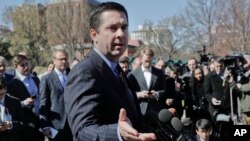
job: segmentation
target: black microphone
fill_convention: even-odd
[[[181,119],[179,119],[175,117],[171,119],[171,124],[175,130],[179,133],[184,137],[185,141],[194,141],[196,140],[194,135],[190,132],[184,129],[184,126],[180,120]]]
[[[158,115],[159,119],[162,123],[166,123],[170,122],[172,117],[173,117],[173,115],[170,111],[166,109],[162,109],[159,113]]]
[[[172,139],[174,139],[176,141],[185,141],[184,137],[175,129],[173,127],[170,122],[173,121],[170,119],[172,119],[174,115],[173,114],[173,113],[166,109],[162,109],[159,113],[158,116],[161,123],[163,127],[166,131],[167,132],[171,135]],[[174,118],[176,118],[175,116]]]
[[[170,140],[174,141],[174,140],[171,134],[170,134],[164,129],[159,121],[158,114],[156,112],[152,111],[148,111],[148,113],[147,111],[144,117],[144,121],[146,125],[147,129],[148,130],[155,133],[158,141],[163,141]]]

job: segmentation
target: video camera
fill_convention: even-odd
[[[223,58],[225,68],[227,68],[231,73],[234,77],[234,81],[235,80],[238,82],[240,82],[241,76],[243,76],[244,72],[244,68],[243,66],[245,62],[244,56],[242,54],[238,54],[234,53],[233,54],[225,56],[224,59]]]
[[[198,52],[200,56],[200,65],[208,65],[209,59],[214,55],[210,53],[206,53],[206,47],[207,46],[203,45],[203,50],[202,51],[198,51]]]

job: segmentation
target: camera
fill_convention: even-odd
[[[200,65],[208,65],[208,63],[212,56],[214,56],[214,54],[210,53],[206,53],[206,47],[207,46],[203,45],[203,50],[202,51],[198,51],[198,52],[200,56]]]
[[[236,82],[240,82],[242,75],[243,77],[244,72],[244,68],[243,66],[245,62],[245,60],[242,54],[238,54],[234,53],[235,54],[228,55],[224,57],[224,60],[223,58],[225,68],[227,68],[231,73],[234,77],[234,80],[236,80]]]

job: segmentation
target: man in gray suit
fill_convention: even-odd
[[[167,108],[167,104],[169,106],[173,104],[173,100],[171,95],[168,92],[165,77],[163,71],[156,68],[152,66],[152,60],[154,56],[154,54],[153,50],[147,47],[148,48],[143,48],[140,55],[142,59],[142,65],[136,69],[132,71],[131,72],[128,76],[130,82],[134,91],[136,91],[137,96],[139,100],[142,114],[144,115],[149,111],[154,111],[158,113],[161,109],[166,108]]]
[[[63,96],[64,92],[64,88],[66,84],[67,78],[67,74],[66,70],[68,66],[68,55],[66,51],[64,50],[58,50],[53,53],[53,62],[55,66],[54,70],[42,78],[40,85],[40,109],[39,107],[41,125],[44,135],[45,135],[51,139],[48,140],[53,141],[69,141],[73,140],[73,138],[68,124],[64,106],[64,98]],[[59,131],[57,135],[53,139],[51,136],[52,132],[52,128],[53,128]]]
[[[64,97],[66,110],[69,122],[73,135],[75,141],[116,141],[124,139],[125,140],[143,140],[147,141],[156,139],[154,133],[139,133],[141,130],[141,123],[139,106],[137,103],[137,99],[132,91],[130,90],[123,72],[118,64],[119,59],[126,49],[128,41],[128,17],[126,9],[120,4],[113,2],[106,2],[99,5],[91,12],[90,19],[90,34],[95,48],[89,53],[87,57],[71,70],[68,77],[68,81]]]

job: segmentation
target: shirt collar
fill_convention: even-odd
[[[98,49],[94,48],[94,50],[104,61],[109,67],[110,68],[112,68],[110,69],[114,71],[115,67],[116,69],[117,63],[118,62],[113,62],[107,59]]]
[[[19,80],[24,81],[26,78],[31,77],[32,77],[32,74],[23,75],[17,71],[16,70],[16,75],[21,79]]]
[[[146,68],[142,65],[141,67],[143,72],[151,72],[152,68],[150,68],[152,67]]]
[[[4,105],[5,97],[4,95],[3,99],[0,100],[0,104]]]
[[[66,70],[65,70],[62,72],[60,71],[56,68],[54,69],[57,74],[59,75],[64,74],[62,75],[66,75]]]

